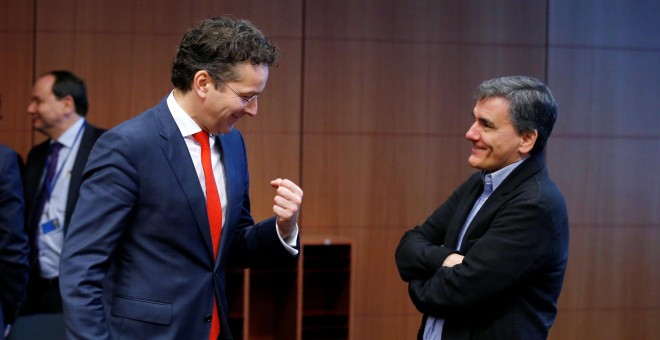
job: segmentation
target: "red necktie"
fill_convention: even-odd
[[[214,253],[214,258],[217,258],[218,248],[222,226],[222,208],[220,198],[216,184],[211,161],[211,152],[209,142],[209,134],[203,130],[193,135],[194,139],[201,145],[201,157],[205,180],[207,208]],[[214,298],[211,328],[209,339],[216,340],[220,333],[220,325],[217,307],[215,298]]]

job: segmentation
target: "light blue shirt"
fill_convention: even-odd
[[[488,174],[482,171],[482,179],[484,183],[484,191],[474,204],[461,230],[456,248],[456,251],[460,249],[464,237],[471,222],[486,201],[490,196],[509,175],[513,170],[523,162],[527,158],[524,158],[505,167],[495,172]],[[444,323],[444,319],[429,315],[425,327],[423,339],[426,340],[441,340]]]
[[[63,145],[60,149],[56,169],[56,177],[53,184],[52,191],[49,198],[44,205],[44,210],[40,219],[40,226],[50,221],[57,220],[59,227],[44,234],[42,228],[39,228],[38,245],[40,269],[41,269],[41,277],[48,279],[59,277],[59,264],[63,241],[63,225],[64,221],[72,170],[80,144],[85,121],[85,119],[81,118],[66,130],[56,141]],[[42,178],[42,182],[45,175],[45,170]]]

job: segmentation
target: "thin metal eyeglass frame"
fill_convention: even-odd
[[[244,101],[247,103],[249,103],[259,95],[257,94],[250,97],[243,96],[241,95],[228,85],[228,84],[221,80],[222,79],[217,78],[218,81],[223,84]]]

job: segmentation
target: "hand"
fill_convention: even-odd
[[[298,217],[303,195],[303,190],[290,180],[278,178],[270,182],[271,186],[276,189],[276,194],[274,201],[273,211],[277,217],[277,224],[282,237],[285,238],[294,232]]]
[[[4,330],[4,338],[7,338],[9,335],[11,328],[11,324],[7,324]]]
[[[442,266],[445,267],[452,267],[463,262],[464,256],[457,253],[452,253],[445,259]]]

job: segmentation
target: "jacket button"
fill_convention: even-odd
[[[207,323],[210,323],[212,320],[212,315],[207,315],[204,317],[204,321]]]

